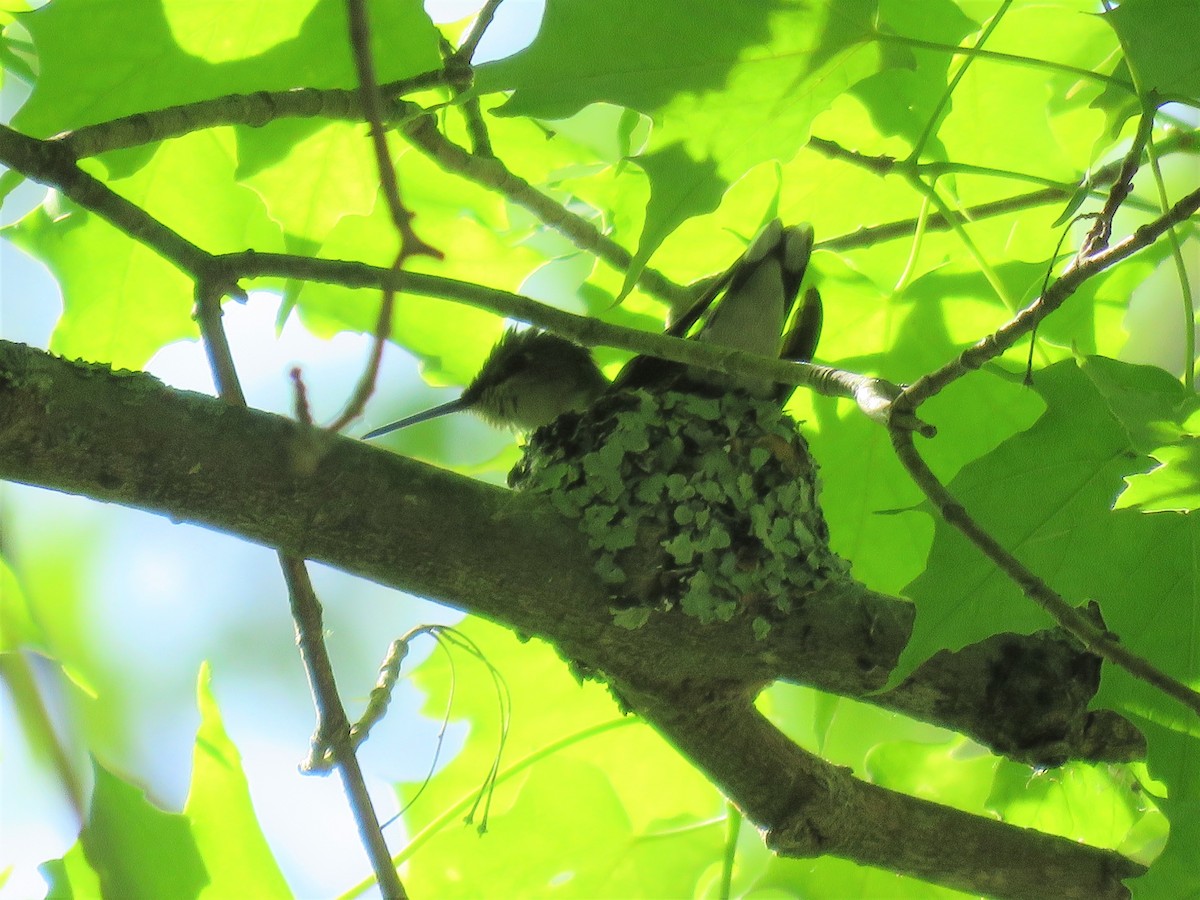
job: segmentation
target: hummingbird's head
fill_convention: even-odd
[[[479,372],[459,398],[388,424],[365,434],[362,439],[371,439],[414,424],[462,410],[474,412],[492,424],[529,432],[550,423],[565,412],[584,410],[609,387],[609,383],[585,349],[561,337],[535,329],[521,330],[509,329],[495,346]]]
[[[462,396],[462,404],[493,424],[510,426],[522,430],[532,430],[547,424],[567,412],[585,409],[603,393],[609,384],[586,349],[554,334],[536,329],[507,331]]]

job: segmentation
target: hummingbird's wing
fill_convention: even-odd
[[[671,335],[684,336],[699,322],[696,339],[772,357],[779,355],[781,348],[781,334],[792,310],[809,261],[813,243],[813,231],[809,225],[785,226],[776,218],[762,229],[736,263],[712,284],[695,304],[666,331]],[[637,357],[625,367],[614,382],[614,388],[660,385],[683,376],[685,367],[648,357]],[[689,372],[688,378],[703,383],[728,385],[728,379],[711,373]],[[761,393],[766,386],[747,386]]]

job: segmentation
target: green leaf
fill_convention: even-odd
[[[630,630],[635,630],[644,626],[649,619],[651,611],[648,607],[637,606],[629,608],[613,610],[613,622],[616,626]]]
[[[1145,876],[1131,885],[1151,897],[1185,896],[1200,889],[1200,876],[1193,862],[1200,851],[1200,782],[1195,775],[1196,743],[1200,735],[1194,726],[1194,717],[1172,716],[1177,721],[1170,726],[1141,717],[1134,719],[1147,737],[1151,753],[1147,761],[1151,776],[1164,783],[1168,793],[1167,797],[1155,797],[1155,802],[1171,823],[1166,845]],[[1132,679],[1124,678],[1117,688],[1121,695],[1130,687],[1143,697],[1147,693],[1131,683]],[[1101,700],[1108,703],[1111,698],[1102,692]],[[1162,710],[1155,710],[1156,718]]]
[[[1183,431],[1183,420],[1200,406],[1200,401],[1175,378],[1157,366],[1133,365],[1102,357],[1090,357],[1080,362],[1080,369],[1091,381],[1113,416],[1125,429],[1131,445],[1140,451],[1151,451],[1166,441],[1179,437]]]
[[[652,729],[633,718],[621,718],[607,690],[595,682],[575,682],[551,647],[536,640],[523,643],[502,628],[469,617],[460,627],[503,674],[513,699],[514,724],[500,767],[500,780],[487,835],[482,838],[462,820],[495,756],[496,698],[489,674],[482,666],[433,654],[412,675],[426,696],[427,715],[440,720],[454,671],[454,718],[471,726],[464,749],[440,769],[418,802],[405,815],[407,832],[417,837],[409,848],[398,848],[402,859],[409,859],[403,881],[413,896],[531,896],[557,889],[574,896],[689,896],[719,851],[722,830],[710,821],[721,809],[720,795]],[[576,819],[582,802],[592,811],[594,828],[566,827]],[[536,834],[538,847],[527,843]]]
[[[199,4],[178,0],[58,0],[21,19],[34,38],[40,69],[33,93],[14,121],[15,128],[42,137],[125,115],[236,93],[309,87],[351,87],[356,84],[342,5],[338,0],[306,0],[290,5],[250,6],[232,1]],[[440,67],[436,32],[419,1],[370,2],[374,56],[380,83]],[[245,30],[233,28],[236,21],[246,23]]]
[[[902,43],[891,44],[884,38],[884,50],[906,55],[895,60],[897,64],[867,78],[853,87],[852,92],[869,110],[874,124],[882,136],[903,136],[912,147],[926,128],[945,92],[951,60],[950,54],[927,49],[911,49]],[[978,26],[949,0],[932,0],[917,4],[884,0],[880,5],[880,27],[885,32],[955,47]],[[945,157],[934,128],[934,154],[927,147],[922,157]],[[948,103],[938,119],[943,119],[954,108]]]
[[[57,217],[45,205],[3,231],[11,242],[47,264],[63,292],[63,313],[52,340],[51,349],[65,356],[108,362],[117,367],[141,368],[159,348],[175,340],[197,336],[190,314],[194,301],[191,286],[180,272],[154,252],[134,242],[103,221],[62,201],[63,214]]]
[[[1116,503],[1118,509],[1135,509],[1145,512],[1168,511],[1188,512],[1200,508],[1200,435],[1181,435],[1175,443],[1161,446],[1152,450],[1151,455],[1161,464],[1146,473],[1127,476],[1125,480],[1128,486],[1121,494]]]
[[[1123,780],[1107,766],[1073,763],[1048,771],[1031,774],[1027,766],[1006,761],[999,764],[987,805],[1012,824],[1024,827],[1033,827],[1083,843],[1105,847],[1117,846],[1142,815],[1143,799],[1129,779]],[[1098,796],[1106,797],[1104,803],[1096,803]]]
[[[1147,512],[1172,510],[1189,511],[1200,507],[1200,438],[1193,432],[1200,423],[1194,413],[1198,401],[1177,380],[1161,369],[1149,366],[1133,366],[1093,357],[1082,368],[1104,397],[1112,413],[1125,427],[1133,447],[1152,456],[1160,464],[1147,472],[1125,476],[1126,487],[1115,503],[1117,509],[1132,508]]]
[[[1162,530],[1138,521],[1134,514],[1112,512],[1111,505],[1125,474],[1145,468],[1146,459],[1131,451],[1126,434],[1114,420],[1092,384],[1073,362],[1067,361],[1040,372],[1033,385],[1048,407],[1036,424],[961,471],[948,488],[983,527],[1034,571],[1054,574],[1050,583],[1076,604],[1090,598],[1099,599],[1107,617],[1114,584],[1129,588],[1132,572],[1161,584],[1161,570],[1147,556]],[[939,520],[926,570],[904,590],[919,608],[913,637],[901,660],[905,672],[937,649],[955,649],[1001,631],[1025,633],[1052,625],[1050,619],[953,527]]]
[[[694,160],[681,144],[675,143],[638,157],[636,161],[650,179],[651,192],[639,245],[632,264],[626,274],[620,298],[631,289],[647,263],[665,238],[689,218],[711,212],[717,208],[728,185],[717,173],[717,165],[710,160]]]
[[[197,687],[197,700],[201,716],[193,756],[192,780],[184,812],[190,822],[192,835],[211,879],[205,894],[231,897],[240,894],[257,898],[287,898],[293,896],[259,827],[238,750],[226,732],[211,687],[211,672],[206,662],[200,669]]]
[[[747,48],[763,44],[770,38],[769,16],[773,4],[755,0],[734,7],[716,0],[673,0],[652,4],[628,0],[595,0],[585,3],[549,0],[537,37],[529,47],[505,59],[478,67],[475,87],[482,93],[513,91],[498,114],[556,119],[568,117],[590,103],[609,102],[651,114],[680,92],[700,93],[721,90],[729,71]],[[671,47],[672,65],[663,67],[663,51]],[[612,36],[607,42],[595,39],[600,34]]]
[[[210,879],[187,816],[164,812],[151,804],[141,790],[118,778],[95,760],[93,766],[95,783],[88,820],[79,836],[88,861],[98,874],[103,895],[131,900],[198,897]]]
[[[1190,0],[1126,0],[1105,14],[1104,18],[1118,34],[1140,91],[1200,105],[1200,66],[1196,59],[1194,36],[1200,32],[1200,6]]]
[[[34,648],[44,648],[44,637],[40,628],[32,615],[25,592],[5,558],[0,557],[0,654],[15,652],[23,647]]]
[[[53,191],[42,205],[3,231],[4,236],[48,266],[62,290],[64,309],[50,347],[61,354],[138,370],[161,347],[172,341],[197,336],[193,317],[194,287],[187,275],[146,245],[129,237],[100,217],[81,210]],[[184,238],[213,253],[230,252],[252,245],[261,250],[282,249],[279,233],[252,192],[233,183],[233,145],[226,131],[193,134],[162,145],[134,175],[114,181],[113,188]],[[194,186],[207,183],[222,187],[197,193]]]
[[[1200,679],[1193,633],[1182,633],[1178,625],[1200,617],[1200,587],[1195,582],[1194,547],[1197,542],[1195,517],[1164,512],[1150,516],[1126,509],[1111,509],[1123,477],[1144,470],[1149,462],[1131,446],[1128,433],[1111,414],[1104,397],[1081,368],[1068,360],[1040,373],[1034,385],[1047,404],[1047,412],[1030,430],[1014,437],[975,464],[968,465],[950,485],[951,492],[990,534],[1073,605],[1096,599],[1107,626],[1127,648],[1186,684]],[[957,648],[1001,631],[1026,632],[1050,626],[1053,622],[952,527],[939,523],[926,571],[905,590],[918,606],[913,638],[902,659],[898,678],[935,650]],[[1097,702],[1126,713],[1149,717],[1191,731],[1182,708],[1159,692],[1119,669],[1108,669]],[[1126,393],[1148,384],[1144,405],[1152,409],[1163,384],[1135,367],[1125,367],[1130,376],[1122,380]],[[1112,381],[1120,376],[1118,363],[1090,361]],[[1164,748],[1150,743],[1150,762],[1160,760]]]

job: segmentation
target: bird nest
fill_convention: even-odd
[[[561,513],[577,521],[595,555],[595,573],[609,588],[616,623],[637,629],[656,611],[679,610],[706,623],[746,618],[760,637],[785,616],[800,597],[848,574],[849,565],[829,549],[827,526],[819,506],[817,467],[794,421],[782,413],[778,403],[733,391],[717,396],[639,390],[608,394],[582,413],[569,413],[533,433],[508,481],[512,488],[544,494]]]

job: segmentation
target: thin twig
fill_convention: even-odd
[[[296,88],[285,91],[261,91],[223,96],[129,115],[62,133],[50,140],[68,147],[76,157],[82,159],[113,150],[130,148],[181,136],[210,128],[234,125],[261,127],[278,120],[292,118],[319,118],[327,120],[361,122],[364,118],[359,90],[343,88]],[[393,105],[403,95],[450,83],[453,73],[441,69],[381,85],[380,92]]]
[[[439,41],[446,69],[465,67],[470,74],[470,78],[463,87],[456,86],[452,88],[458,108],[463,117],[471,143],[473,156],[491,158],[495,157],[488,131],[482,116],[481,102],[477,93],[469,90],[473,80],[473,73],[469,60],[456,51],[444,37]]]
[[[336,761],[356,822],[361,840],[368,853],[382,895],[389,900],[407,900],[407,894],[394,865],[366,786],[362,771],[350,738],[350,725],[340,698],[324,639],[322,608],[314,590],[304,560],[280,552],[279,557],[287,585],[300,653],[318,711],[318,726],[312,742],[312,759],[319,759],[325,748],[329,748]]]
[[[464,68],[470,71],[474,56],[479,43],[491,23],[502,0],[488,0],[478,13],[468,33],[455,51],[443,38],[443,53],[447,70],[452,72]],[[495,156],[486,124],[483,119],[480,98],[475,92],[463,95],[468,86],[453,87],[471,139],[472,151],[477,156],[491,158]]]
[[[1113,220],[1121,206],[1133,191],[1133,179],[1141,164],[1141,160],[1151,136],[1154,120],[1154,110],[1145,110],[1140,118],[1138,127],[1131,144],[1121,163],[1120,168],[1103,206],[1086,238],[1082,243],[1078,255],[1078,259],[1086,259],[1105,249],[1111,237]]]
[[[496,313],[500,316],[551,330],[585,347],[604,345],[695,366],[740,378],[772,381],[782,384],[805,386],[824,395],[853,399],[868,416],[882,424],[889,415],[906,422],[923,435],[932,436],[936,430],[912,416],[889,411],[901,392],[899,387],[884,379],[827,366],[764,357],[706,342],[682,339],[604,322],[551,307],[524,296],[467,282],[410,272],[396,272],[362,263],[266,253],[236,253],[218,257],[223,270],[241,277],[276,276],[341,285],[346,287],[377,288],[395,278],[395,289],[460,302]]]
[[[916,449],[906,423],[895,426],[888,424],[895,452],[909,474],[942,515],[1003,572],[1011,578],[1025,594],[1093,652],[1157,688],[1200,714],[1200,695],[1125,648],[1117,640],[1071,606],[990,535],[966,511],[927,466]],[[1059,279],[1001,329],[976,343],[952,362],[918,380],[897,398],[894,410],[908,414],[953,381],[999,355],[1063,303],[1083,282],[1153,243],[1162,234],[1200,209],[1200,189],[1185,197],[1157,219],[1145,225],[1116,245],[1106,247],[1111,227],[1093,228],[1088,241],[1094,246],[1105,245],[1088,256],[1080,255]],[[1113,195],[1127,196],[1132,173],[1129,161],[1140,159],[1141,147],[1131,148],[1113,190]],[[1119,200],[1105,204],[1109,220],[1119,206]]]
[[[205,251],[156,219],[140,207],[113,191],[102,182],[80,168],[71,150],[54,142],[35,139],[0,124],[0,165],[12,169],[41,184],[53,187],[80,207],[100,216],[133,239],[150,247],[192,276],[201,273],[211,258]]]
[[[324,643],[323,614],[303,560],[278,550],[277,557],[285,578],[302,661],[312,690],[318,719],[313,746],[331,747],[361,836],[384,894],[390,900],[402,900],[407,896],[393,865],[357,759],[349,742],[349,724],[339,696],[333,671]],[[230,405],[245,408],[246,403],[221,320],[220,308],[221,292],[206,282],[197,282],[197,318],[219,396]]]
[[[1130,236],[1070,268],[1039,297],[995,332],[983,338],[965,350],[954,360],[923,376],[904,390],[897,402],[899,408],[912,411],[956,380],[1002,354],[1032,329],[1042,319],[1058,308],[1088,279],[1149,246],[1169,228],[1186,220],[1200,209],[1200,188],[1179,200],[1167,213],[1140,227]]]
[[[560,203],[537,189],[507,168],[499,159],[475,156],[446,137],[439,131],[431,114],[408,117],[401,127],[406,138],[441,167],[496,192],[532,213],[541,221],[572,241],[576,246],[621,271],[628,271],[633,265],[633,255],[618,243],[600,232],[590,221],[568,210]],[[638,276],[638,283],[644,290],[669,302],[673,308],[686,308],[696,298],[693,289],[675,283],[653,268],[645,267]]]
[[[490,27],[496,11],[502,0],[487,0],[478,13],[470,31],[461,43],[455,54],[462,62],[468,63],[472,61],[478,45],[486,30]]]
[[[401,238],[401,259],[418,255],[426,255],[438,259],[444,258],[442,253],[419,238],[412,230],[413,213],[406,208],[401,200],[398,181],[387,144],[383,120],[383,106],[370,47],[370,29],[366,0],[347,0],[350,37],[362,105],[369,128],[383,190],[391,218]]]
[[[196,301],[194,315],[198,324],[218,396],[234,406],[247,407],[247,402],[241,387],[232,354],[222,322],[222,302],[225,292],[217,282],[209,279],[196,281],[195,293]]]
[[[1043,189],[963,208],[960,213],[967,221],[976,221],[1016,212],[1068,199],[1080,189],[1080,185],[1063,183],[1059,186],[1050,185]],[[870,246],[886,241],[910,236],[918,226],[918,216],[873,226],[860,228],[853,232],[819,240],[815,248],[840,251]],[[899,164],[893,157],[864,155],[847,149],[833,141],[814,137],[808,147],[827,157],[844,160],[880,175],[891,174]],[[1158,144],[1158,153],[1177,152],[1194,152],[1200,137],[1195,131],[1177,132]],[[1098,196],[1108,196],[1099,190],[1119,176],[1122,161],[1106,165],[1092,173],[1085,185],[1088,192]],[[925,226],[928,231],[944,231],[952,228],[952,222],[940,214],[928,216]],[[943,174],[952,170],[937,162],[921,164],[921,171]],[[1042,180],[1017,173],[1010,173],[1010,177],[1018,177],[1024,180]],[[1158,212],[1152,205],[1139,203],[1137,207],[1152,212]]]
[[[324,642],[323,614],[303,560],[280,551],[277,557],[285,577],[302,660],[314,698],[319,719],[312,745],[332,748],[359,831],[385,896],[399,900],[407,896],[391,861],[358,761],[349,742],[349,724],[337,691],[336,681]],[[220,317],[220,293],[199,281],[197,288],[197,318],[219,396],[231,405],[244,408],[246,404]]]
[[[340,431],[361,415],[376,386],[384,348],[389,337],[396,292],[393,279],[382,287],[382,296],[367,363],[352,394],[343,410],[334,421],[326,427],[331,431]],[[392,276],[399,275],[404,257],[398,253],[390,270]]]
[[[362,105],[369,128],[382,190],[388,206],[389,214],[399,238],[399,247],[391,268],[393,275],[400,273],[407,258],[419,255],[442,259],[444,254],[417,236],[412,227],[413,213],[405,207],[401,198],[398,178],[392,162],[383,121],[383,104],[376,78],[370,43],[370,25],[365,0],[347,0],[350,41],[357,74]],[[344,410],[328,428],[339,431],[360,415],[375,388],[384,346],[390,334],[392,314],[395,303],[395,289],[390,278],[382,290],[382,297],[367,364],[359,381]]]
[[[310,404],[308,398],[307,389],[302,376],[302,371],[299,366],[295,366],[290,371],[289,375],[293,385],[294,403],[293,402],[294,416],[297,420],[305,425],[312,426],[314,422]]]

